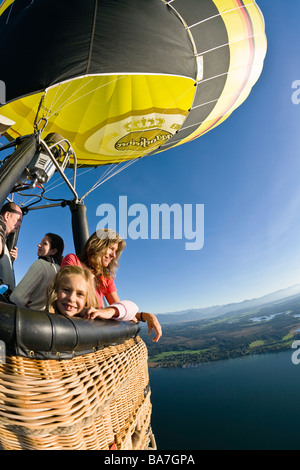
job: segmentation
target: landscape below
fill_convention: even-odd
[[[268,302],[269,297],[264,298],[259,302],[247,301],[240,304],[233,304],[232,310],[228,307],[223,309],[226,313],[211,313],[212,317],[193,321],[184,321],[184,316],[172,315],[172,324],[169,315],[158,315],[163,327],[163,336],[158,343],[152,343],[145,327],[142,331],[142,336],[148,347],[150,367],[192,367],[201,363],[258,354],[283,351],[291,348],[293,341],[300,337],[300,293],[286,298],[281,298]]]

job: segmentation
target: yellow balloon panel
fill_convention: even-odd
[[[77,156],[78,164],[85,165],[98,165],[117,163],[146,155],[157,149],[165,142],[171,138],[182,125],[192,105],[195,92],[195,81],[185,77],[154,75],[97,75],[88,76],[65,82],[47,89],[38,117],[48,120],[43,136],[50,132],[57,132],[70,141]],[[1,108],[1,113],[17,123],[9,132],[12,137],[33,133],[34,122],[42,95],[38,93],[7,104]]]
[[[4,11],[15,1],[13,0],[2,0],[4,1],[0,3],[0,15],[4,13]]]
[[[222,93],[216,102],[215,106],[210,114],[203,123],[199,123],[198,129],[182,140],[176,145],[180,145],[199,137],[225,121],[231,114],[236,109],[246,100],[253,86],[256,82],[261,74],[267,46],[263,18],[256,4],[253,0],[249,0],[246,5],[241,5],[239,1],[235,0],[213,0],[225,24],[228,36],[228,43],[223,45],[230,47],[230,63],[228,72],[226,74],[226,82]],[[204,68],[205,66],[205,52],[204,54]],[[213,80],[214,76],[209,79]]]

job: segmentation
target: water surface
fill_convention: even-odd
[[[291,361],[293,350],[287,352],[253,356],[204,364],[198,367],[181,369],[150,369],[150,379],[153,409],[152,418],[152,426],[159,450],[221,450],[225,449],[232,450],[296,450],[300,448],[300,431],[299,427],[300,417],[300,365],[294,365]]]

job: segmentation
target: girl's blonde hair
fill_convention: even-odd
[[[105,278],[112,279],[115,277],[115,272],[118,267],[118,261],[122,252],[126,246],[125,242],[117,233],[110,229],[102,229],[92,234],[86,243],[81,254],[80,259],[97,277],[102,276]],[[116,257],[111,261],[108,267],[104,267],[99,264],[99,256],[101,257],[111,245],[118,243],[118,248],[116,253]]]
[[[72,265],[68,265],[60,269],[54,278],[48,290],[47,301],[47,311],[51,313],[56,313],[56,303],[58,290],[61,282],[64,278],[74,275],[79,275],[83,278],[86,283],[87,293],[86,303],[85,307],[92,307],[97,308],[99,307],[97,297],[96,298],[94,283],[90,273],[88,270],[79,266]]]

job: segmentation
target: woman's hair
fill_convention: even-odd
[[[92,307],[97,308],[99,307],[97,297],[96,297],[94,285],[92,277],[88,270],[79,266],[72,265],[68,265],[60,269],[54,278],[48,289],[47,298],[47,305],[46,310],[51,313],[55,313],[55,311],[58,290],[61,282],[64,278],[75,275],[80,275],[86,283],[87,290],[86,307]]]
[[[51,249],[55,249],[58,251],[52,257],[57,264],[61,266],[61,264],[63,257],[62,255],[64,250],[64,242],[62,238],[59,235],[51,233],[47,233],[46,235],[49,239],[51,247]]]
[[[118,267],[118,261],[122,252],[126,246],[125,242],[115,231],[108,229],[101,229],[94,233],[88,240],[85,245],[81,254],[80,259],[86,266],[92,270],[96,277],[102,276],[111,279],[115,277],[115,272]],[[110,262],[108,267],[104,267],[99,264],[99,256],[101,257],[111,245],[118,243],[118,248],[116,253],[116,257]]]

